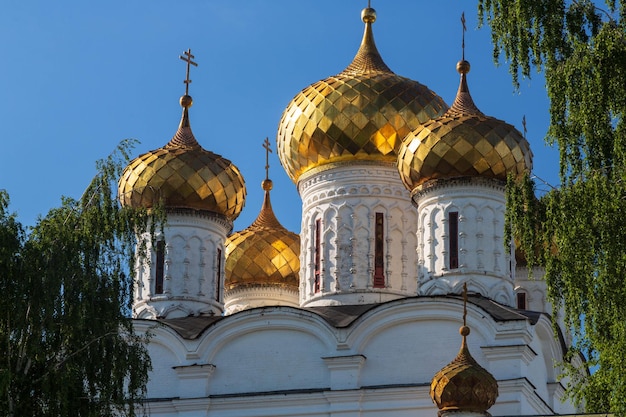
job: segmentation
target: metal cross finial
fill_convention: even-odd
[[[191,54],[191,50],[189,48],[188,50],[183,52],[184,56],[180,55],[179,58],[184,61],[187,62],[186,77],[187,78],[183,81],[186,85],[185,95],[188,95],[189,89],[189,85],[192,81],[190,78],[190,65],[198,66],[198,64],[191,59],[195,58],[195,56]]]
[[[371,0],[368,0],[368,8],[371,8]]]
[[[265,167],[266,173],[266,180],[270,179],[269,178],[269,155],[272,151],[268,138],[266,136],[266,138],[262,146],[265,148],[266,152],[266,163]]]
[[[522,121],[524,135],[524,139],[526,139],[527,132],[526,117],[524,114]]]
[[[467,292],[467,284],[465,281],[463,288],[463,298],[464,302],[463,309],[463,326],[466,326],[467,306],[468,295]]]
[[[466,28],[466,20],[464,14],[464,12],[462,12],[461,20],[462,24],[462,59],[465,60],[464,56],[465,48],[465,33],[467,29]]]

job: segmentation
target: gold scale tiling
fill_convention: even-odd
[[[386,66],[376,48],[370,25],[375,19],[374,9],[365,9],[363,19],[366,24],[364,36],[360,48],[351,64],[341,73],[318,82],[302,90],[290,103],[284,112],[280,121],[277,138],[278,155],[288,174],[295,183],[304,172],[321,165],[352,160],[362,160],[396,162],[397,152],[404,137],[421,124],[444,113],[447,107],[443,100],[425,86],[415,81],[396,75]]]
[[[498,395],[498,387],[495,378],[487,371],[479,365],[471,355],[468,349],[464,337],[461,349],[456,358],[437,373],[433,378],[430,391],[431,397],[441,411],[455,410],[485,412],[495,403]]]
[[[268,188],[266,190],[262,209],[256,220],[247,228],[230,236],[226,241],[225,252],[226,261],[225,266],[226,275],[225,286],[226,290],[243,287],[271,285],[291,288],[297,291],[299,286],[300,252],[300,236],[285,229],[276,218],[271,207]]]
[[[508,173],[518,176],[532,169],[532,153],[527,141],[515,127],[495,118],[486,116],[476,108],[467,88],[465,74],[462,74],[461,86],[452,107],[441,117],[428,122],[418,128],[406,137],[400,149],[397,163],[401,178],[409,190],[416,190],[427,181],[436,179],[471,176],[478,176],[506,180]]]
[[[122,204],[128,206],[150,208],[160,202],[167,208],[185,208],[208,211],[224,215],[232,221],[239,215],[244,206],[246,192],[244,180],[237,167],[228,160],[201,147],[196,141],[189,127],[186,108],[181,125],[173,138],[166,146],[142,155],[131,162],[124,172],[119,183],[119,197]]]

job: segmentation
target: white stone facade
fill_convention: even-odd
[[[148,234],[143,238],[147,242],[146,253],[150,258],[139,258],[135,290],[134,317],[139,318],[167,318],[222,314],[224,310],[223,298],[224,268],[224,244],[227,234],[232,228],[232,223],[217,215],[191,210],[168,211],[167,222],[162,233],[157,231],[155,239],[165,241],[162,290],[157,292],[156,283],[157,255],[156,242],[152,242]]]
[[[463,287],[463,283],[467,283],[469,292],[478,293],[507,306],[515,306],[513,281],[511,273],[511,252],[506,250],[503,242],[505,202],[504,186],[500,181],[478,178],[463,178],[463,179],[439,181],[413,196],[419,218],[418,241],[417,249],[419,256],[419,293],[423,295],[439,295],[452,293],[461,294]],[[450,234],[449,215],[453,212],[458,214],[458,266],[450,268]]]
[[[185,338],[169,326],[155,326],[152,320],[136,320],[137,329],[155,334],[149,346],[154,366],[148,387],[149,399],[145,406],[149,416],[235,416],[239,417],[300,416],[357,416],[434,417],[438,411],[428,395],[432,376],[455,357],[462,342],[458,332],[464,304],[460,297],[411,297],[379,305],[357,316],[347,325],[332,324],[314,310],[285,307],[270,307],[247,310],[206,323],[205,329]],[[552,364],[563,356],[563,347],[553,335],[549,317],[543,314],[533,321],[522,315],[506,316],[510,310],[499,307],[489,312],[473,301],[490,303],[483,298],[469,297],[467,322],[472,331],[467,340],[472,356],[498,380],[500,394],[496,403],[490,410],[491,415],[545,415],[575,412],[571,404],[562,401],[564,390],[558,379],[559,369]]]
[[[395,166],[375,163],[352,162],[320,171],[304,174],[297,185],[303,202],[302,211],[300,290],[300,301],[302,306],[342,304],[363,304],[387,301],[401,297],[417,295],[417,273],[416,242],[417,214],[411,204],[408,192],[402,184]],[[384,220],[383,235],[384,285],[380,288],[374,287],[374,234],[376,213],[381,213]],[[316,222],[319,218],[320,226],[320,290],[315,292],[315,246]]]
[[[299,293],[295,290],[291,288],[274,285],[259,285],[261,284],[247,287],[238,287],[225,293],[225,302],[224,306],[225,310],[224,314],[229,315],[243,310],[260,307],[273,306],[286,306],[299,307]]]

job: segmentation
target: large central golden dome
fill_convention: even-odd
[[[301,91],[289,104],[283,114],[278,128],[277,145],[280,161],[293,181],[297,182],[302,174],[314,168],[327,164],[358,160],[396,162],[397,152],[404,137],[421,124],[444,113],[447,107],[444,101],[425,86],[415,81],[397,75],[390,70],[381,58],[374,41],[371,25],[377,19],[373,8],[365,8],[361,15],[366,27],[361,45],[352,63],[341,73],[317,82]]]

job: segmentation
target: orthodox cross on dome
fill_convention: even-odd
[[[270,168],[269,161],[269,153],[272,153],[272,151],[270,143],[267,137],[266,137],[264,142],[263,143],[263,148],[265,148],[266,152],[266,163],[265,167],[266,173],[266,180],[270,179],[269,178],[269,166]]]
[[[467,307],[468,293],[467,288],[467,284],[465,281],[463,288],[463,298],[464,302],[463,307],[463,327],[466,327]]]
[[[466,20],[464,14],[464,12],[462,12],[461,20],[462,26],[462,60],[465,60],[464,54],[465,50],[465,33],[467,29],[466,28]]]
[[[522,121],[523,129],[524,136],[523,134],[524,139],[526,139],[527,132],[526,117],[524,114]]]
[[[195,56],[191,54],[191,50],[189,48],[188,50],[183,52],[184,56],[180,55],[179,58],[187,63],[186,75],[186,79],[184,81],[185,85],[186,83],[186,88],[185,95],[188,95],[189,88],[189,84],[193,81],[190,78],[190,65],[198,66],[199,65],[195,62],[191,60],[195,58]]]

